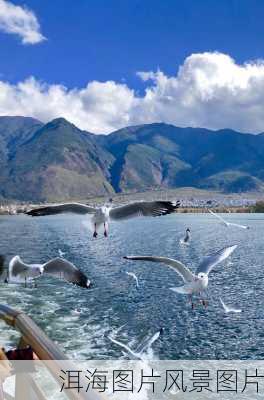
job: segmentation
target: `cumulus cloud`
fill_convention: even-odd
[[[32,77],[15,85],[0,80],[0,115],[23,115],[35,117],[45,122],[57,117],[64,117],[82,129],[97,133],[107,133],[125,126],[153,122],[165,122],[184,127],[189,126],[213,129],[230,128],[243,132],[259,133],[264,131],[264,63],[260,61],[250,62],[240,65],[227,55],[219,53],[193,54],[187,58],[174,76],[167,76],[161,71],[139,72],[138,76],[146,83],[145,93],[141,96],[137,95],[134,90],[123,84],[112,81],[103,82],[93,81],[88,83],[86,87],[78,89],[69,89],[61,85],[53,84],[49,85],[38,81]]]
[[[203,127],[211,129],[231,128],[243,132],[255,133],[264,131],[264,116],[263,112],[264,100],[264,64],[261,60],[238,65],[230,56],[219,53],[203,53],[190,55],[179,69],[176,76],[168,77],[161,72],[141,72],[137,74],[145,81],[150,81],[150,85],[146,90],[145,96],[142,100],[144,113],[143,119],[150,121],[154,119],[171,123],[181,126]]]
[[[46,39],[41,33],[39,24],[37,19],[34,13],[30,10],[25,7],[17,6],[10,2],[5,0],[0,0],[0,30],[4,32],[19,35],[22,40],[22,44],[36,44]]]
[[[97,133],[108,133],[116,128],[129,125],[130,121],[130,113],[133,108],[136,101],[134,92],[125,85],[110,81],[103,83],[95,81],[89,83],[85,88],[68,90],[67,88],[61,85],[50,85],[42,83],[32,77],[15,85],[6,82],[0,81],[0,115],[15,115],[32,116],[45,122],[58,117],[64,117],[82,129]]]

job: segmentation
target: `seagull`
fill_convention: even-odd
[[[179,241],[181,242],[179,243],[185,244],[189,244],[191,236],[190,233],[190,228],[188,228],[187,227],[185,237]]]
[[[126,205],[115,207],[114,208],[110,205],[106,205],[99,208],[92,207],[86,204],[74,203],[67,203],[37,208],[31,210],[26,212],[27,215],[36,216],[41,216],[65,213],[71,213],[84,215],[88,214],[92,214],[92,222],[94,226],[93,238],[98,236],[97,230],[103,223],[104,229],[104,236],[108,237],[108,225],[110,220],[118,221],[139,216],[149,216],[154,217],[169,214],[175,212],[180,205],[179,201],[175,202],[167,201],[141,201],[139,202],[134,202]]]
[[[226,313],[241,313],[242,310],[240,309],[233,308],[226,305],[220,297],[220,301],[222,305],[225,312]]]
[[[181,294],[185,294],[189,295],[192,306],[194,309],[194,304],[192,301],[192,294],[199,294],[203,292],[207,289],[209,281],[209,274],[212,269],[218,264],[223,261],[232,254],[235,249],[236,249],[237,245],[233,245],[231,246],[225,247],[213,254],[206,257],[197,268],[196,274],[193,274],[184,264],[179,261],[169,258],[165,257],[147,256],[125,256],[124,258],[128,260],[137,260],[148,261],[166,264],[180,275],[184,282],[184,286],[173,288],[170,289],[176,292]],[[202,303],[205,307],[208,304],[202,299]]]
[[[60,249],[58,249],[58,253],[61,258],[63,258],[66,253],[64,252]]]
[[[64,279],[69,282],[77,285],[83,287],[88,288],[91,283],[88,279],[83,272],[82,272],[70,262],[62,258],[55,258],[43,264],[28,264],[24,263],[18,255],[11,259],[8,268],[8,277],[7,282],[25,282],[25,287],[28,281],[33,281],[43,275],[50,275],[59,278]]]
[[[132,277],[136,282],[136,288],[138,289],[139,288],[139,284],[137,276],[132,272],[126,272],[126,274]]]
[[[147,342],[146,344],[139,346],[140,350],[132,350],[130,347],[123,343],[117,340],[110,336],[108,336],[109,340],[115,344],[126,350],[129,355],[134,359],[136,359],[144,361],[148,352],[151,348],[152,345],[157,341],[159,337],[163,334],[164,330],[163,328],[159,328],[161,329],[153,335]]]
[[[211,214],[220,220],[223,225],[227,227],[233,226],[236,227],[244,229],[249,229],[249,226],[247,226],[239,224],[228,222],[219,215],[210,210],[208,210],[210,214]]]

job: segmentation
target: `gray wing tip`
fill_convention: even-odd
[[[223,247],[219,250],[212,253],[206,256],[209,257],[213,255],[215,255],[224,251],[229,250],[232,252],[238,247],[238,244],[234,244],[226,246]]]
[[[162,209],[162,210],[159,215],[165,215],[170,214],[174,212],[179,208],[181,203],[180,202],[178,199],[176,202],[168,201],[159,201],[157,202],[158,204]]]
[[[38,216],[42,216],[52,214],[48,211],[48,207],[40,207],[42,208],[38,208],[32,209],[30,210],[25,212],[26,215],[33,216],[33,217]]]
[[[133,260],[142,260],[142,257],[145,258],[142,256],[124,256],[123,259],[130,260],[130,261]]]
[[[234,245],[227,246],[226,249],[230,248],[229,249],[231,250],[231,248],[233,252],[238,246],[238,244],[232,244]]]
[[[182,201],[178,200],[175,202],[172,203],[176,206],[175,207],[179,208],[181,204],[181,202]]]
[[[230,254],[234,253],[232,252],[235,251],[238,246],[238,244],[233,244],[235,245],[230,246]]]
[[[230,256],[233,252],[238,246],[238,244],[231,244],[233,245],[226,246],[215,252],[207,256],[208,257],[215,255],[220,254],[229,250],[228,256],[229,254]]]
[[[74,275],[73,279],[70,279],[70,282],[73,284],[86,289],[91,287],[91,282],[88,278],[81,270],[75,268]],[[66,260],[59,257],[58,257],[55,259],[60,260],[65,262]]]
[[[75,267],[72,263],[65,259],[61,257],[55,257],[54,259],[50,260],[50,262],[55,263],[57,262],[62,263],[62,267],[68,268],[67,267],[67,266],[71,268],[70,272],[70,276],[64,276],[64,279],[70,283],[85,288],[90,288],[92,285],[91,281],[88,278],[81,270]],[[47,273],[52,273],[50,272],[46,270]],[[63,273],[63,268],[62,271]]]
[[[91,282],[83,272],[79,271],[78,276],[78,278],[73,282],[72,283],[77,285],[78,286],[85,288],[87,288],[87,289],[91,287]]]
[[[35,212],[32,208],[31,210],[27,211],[25,211],[25,214],[30,216],[34,216]]]
[[[93,286],[92,282],[88,279],[87,278],[86,287],[87,288],[91,288]]]

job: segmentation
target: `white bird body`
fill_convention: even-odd
[[[93,222],[98,225],[100,225],[104,223],[109,222],[110,218],[109,214],[111,209],[111,207],[105,206],[98,208],[95,211],[95,212],[92,217],[92,222]]]
[[[236,249],[237,245],[236,245],[226,247],[211,255],[206,257],[200,264],[197,269],[196,274],[194,274],[182,263],[180,261],[165,257],[145,256],[127,256],[123,258],[130,260],[137,260],[148,261],[165,264],[171,268],[180,275],[184,282],[184,286],[173,288],[170,289],[176,292],[182,294],[187,294],[191,296],[194,294],[198,294],[203,292],[207,289],[209,281],[209,274],[213,267],[226,259]]]
[[[194,294],[198,294],[206,290],[209,282],[208,275],[204,274],[198,274],[198,276],[194,278],[195,279],[191,282],[186,284],[180,287],[171,288],[171,290],[177,292],[177,293],[193,295]]]
[[[108,237],[108,225],[110,221],[119,221],[140,216],[150,216],[154,217],[169,214],[175,212],[180,205],[178,201],[174,203],[169,201],[140,201],[116,207],[106,205],[101,207],[92,207],[85,204],[75,203],[67,203],[33,209],[25,213],[32,216],[41,216],[65,213],[72,213],[84,215],[91,214],[92,216],[91,220],[94,225],[94,232],[93,236],[97,237],[98,233],[97,232],[98,229],[103,223],[104,227],[104,236]]]
[[[40,277],[44,273],[44,269],[42,264],[25,264],[18,255],[11,259],[9,266],[9,280],[12,281],[23,281],[27,280],[31,281],[35,279]],[[14,274],[14,270],[16,267],[16,265],[21,265],[21,267],[19,272],[19,276],[18,276]]]

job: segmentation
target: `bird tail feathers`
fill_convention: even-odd
[[[184,286],[180,286],[182,287],[173,287],[169,289],[177,293],[182,294],[189,294],[189,293],[188,289]]]

